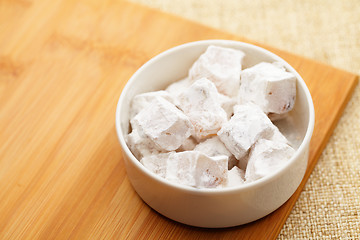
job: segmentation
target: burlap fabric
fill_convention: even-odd
[[[306,0],[300,1],[262,0],[248,0],[244,1],[228,0],[211,1],[207,0],[130,0],[167,12],[259,42],[311,58],[360,75],[360,0],[354,0]],[[280,239],[359,239],[360,233],[360,87],[357,87],[344,113],[319,161],[278,237]]]

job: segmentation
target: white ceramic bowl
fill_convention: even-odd
[[[262,48],[242,42],[225,40],[205,40],[181,45],[168,50],[156,56],[143,65],[130,79],[123,90],[117,106],[116,117],[116,128],[124,158],[126,170],[131,183],[138,194],[149,206],[166,217],[182,223],[194,226],[215,228],[235,226],[247,223],[263,217],[277,209],[290,198],[299,185],[304,175],[307,166],[309,147],[314,125],[314,109],[312,99],[304,81],[300,76],[291,66],[278,56]],[[244,60],[244,69],[262,61],[272,62],[278,61],[283,63],[287,70],[295,74],[297,78],[297,95],[295,105],[288,118],[279,122],[278,127],[293,143],[298,149],[293,157],[278,171],[254,182],[235,187],[219,189],[198,189],[170,182],[146,169],[133,155],[126,144],[125,138],[129,130],[129,107],[132,97],[140,93],[163,89],[171,83],[187,76],[189,69],[193,63],[206,49],[210,45],[223,46],[241,50],[247,54]]]

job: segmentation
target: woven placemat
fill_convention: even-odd
[[[264,0],[248,0],[244,1],[230,0],[213,1],[201,0],[130,0],[179,16],[259,42],[300,55],[305,56],[360,75],[360,0],[335,1],[331,0],[298,1]],[[336,129],[282,230],[278,238],[283,239],[359,239],[360,233],[360,88],[358,85]]]

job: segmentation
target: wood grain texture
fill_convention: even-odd
[[[289,53],[261,45],[285,59],[302,75],[310,90],[315,105],[316,119],[315,129],[311,145],[308,169],[304,179],[296,193],[279,209],[266,217],[255,222],[242,226],[224,229],[204,229],[186,226],[167,219],[151,209],[140,199],[131,186],[127,178],[114,126],[114,117],[117,101],[122,89],[132,74],[144,63],[157,54],[169,48],[186,42],[205,39],[232,39],[250,42],[245,39],[200,25],[160,12],[122,1],[86,1],[2,0],[0,4],[0,207],[0,239],[149,239],[153,238],[182,239],[198,238],[213,239],[257,239],[261,238],[274,239],[278,234],[313,169],[357,82],[357,76]]]

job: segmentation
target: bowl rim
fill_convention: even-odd
[[[212,39],[208,40],[204,40],[189,42],[168,49],[153,57],[140,67],[130,78],[123,89],[119,98],[116,110],[115,122],[117,134],[123,153],[127,155],[130,160],[142,173],[158,182],[167,186],[183,191],[191,192],[197,194],[203,194],[207,195],[218,194],[226,194],[234,192],[245,191],[256,187],[260,187],[272,181],[276,178],[284,173],[294,162],[297,157],[305,150],[306,146],[310,142],[314,128],[315,120],[315,111],[311,95],[307,87],[305,82],[296,70],[292,66],[279,56],[261,47],[252,44],[234,40],[216,39]],[[278,61],[282,62],[286,68],[288,70],[295,74],[298,83],[304,91],[306,97],[308,109],[309,119],[305,135],[300,145],[293,156],[282,166],[275,172],[255,181],[236,186],[220,188],[197,188],[170,181],[152,172],[143,166],[137,158],[132,153],[126,143],[124,134],[121,128],[121,115],[122,107],[125,103],[125,93],[129,91],[139,74],[155,62],[184,48],[199,46],[217,45],[221,46],[232,45],[236,45],[240,48],[252,48],[265,54]]]

